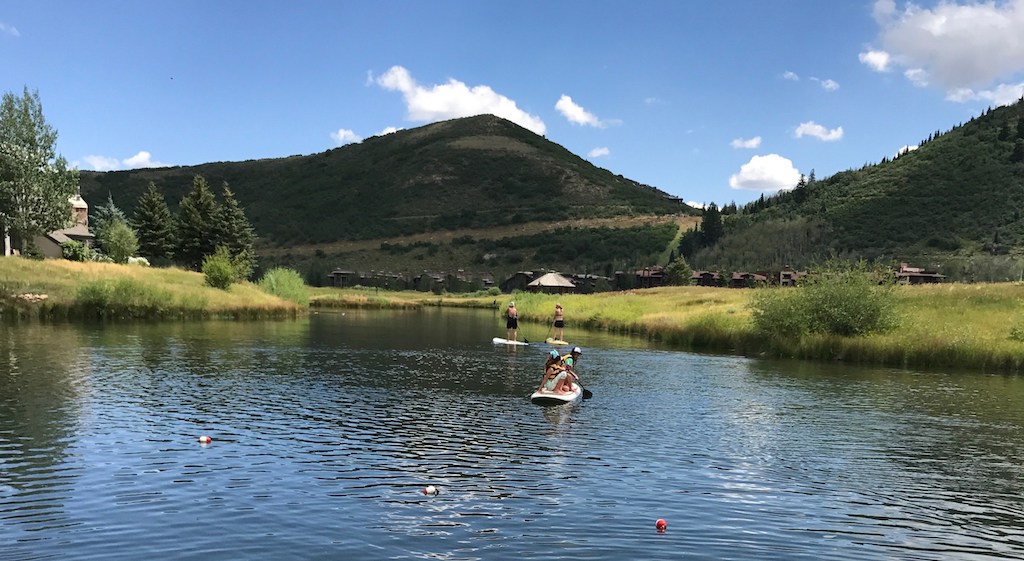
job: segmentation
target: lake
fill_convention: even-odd
[[[565,338],[584,348],[578,371],[594,398],[568,406],[536,407],[525,397],[537,386],[547,346],[495,347],[490,338],[504,335],[504,323],[495,311],[429,309],[421,311],[346,311],[281,322],[215,322],[108,325],[26,325],[0,327],[0,561],[18,560],[559,559],[621,560],[626,559],[1018,559],[1024,557],[1024,382],[1016,376],[878,369],[678,352],[637,339],[573,330],[570,314]],[[527,325],[520,336],[543,341],[547,326]],[[656,532],[655,520],[666,519],[667,531]],[[423,495],[428,484],[438,488],[437,496]]]

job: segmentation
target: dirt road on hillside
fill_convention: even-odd
[[[270,256],[287,253],[298,254],[309,254],[319,250],[328,253],[340,253],[371,249],[379,249],[382,243],[403,244],[410,244],[418,242],[447,243],[453,239],[464,236],[470,236],[477,240],[486,239],[497,239],[541,233],[567,226],[578,228],[624,228],[670,222],[677,222],[684,230],[696,227],[700,221],[700,216],[678,215],[680,216],[647,216],[568,220],[556,223],[544,222],[535,222],[484,229],[466,229],[447,231],[438,231],[399,237],[380,238],[368,240],[344,241],[279,248],[260,247],[259,253]]]

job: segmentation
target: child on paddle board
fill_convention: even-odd
[[[559,354],[557,350],[552,350],[546,360],[545,365],[545,373],[543,377],[538,391],[561,392],[572,392],[572,380],[570,377],[571,373],[568,368],[571,362],[567,365]]]

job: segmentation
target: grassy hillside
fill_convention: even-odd
[[[274,159],[100,173],[81,172],[82,195],[91,206],[103,204],[110,193],[116,204],[130,215],[138,198],[152,181],[174,209],[191,186],[193,176],[202,175],[215,190],[227,181],[259,235],[261,248],[322,245],[344,240],[368,240],[455,229],[483,229],[533,222],[553,223],[565,220],[695,212],[660,191],[596,167],[562,147],[502,118],[486,115],[447,121],[377,137],[318,154]]]
[[[933,134],[916,149],[861,169],[844,171],[824,179],[807,178],[807,182],[793,190],[746,205],[725,220],[726,235],[716,246],[696,252],[691,259],[695,267],[736,269],[777,269],[783,266],[806,267],[828,255],[913,262],[921,266],[941,268],[950,275],[979,274],[978,269],[1019,254],[1024,247],[1024,101],[1013,105],[995,109],[947,132]],[[1008,267],[1003,276],[1014,274]]]

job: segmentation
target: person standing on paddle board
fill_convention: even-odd
[[[555,303],[554,322],[554,333],[553,338],[558,341],[563,341],[564,321],[564,314],[563,309],[560,303]]]
[[[510,301],[506,313],[506,318],[507,340],[514,342],[517,340],[518,324],[518,312],[515,306],[514,301]]]

